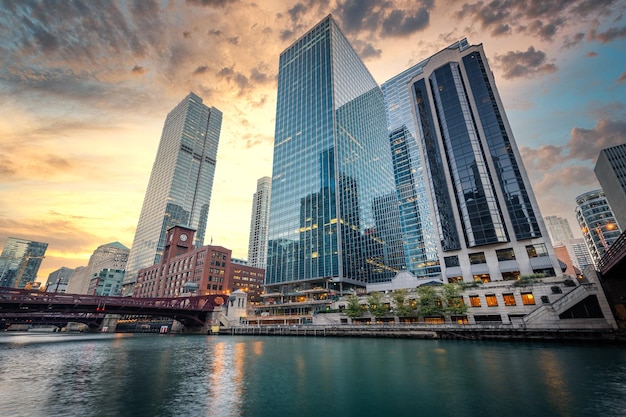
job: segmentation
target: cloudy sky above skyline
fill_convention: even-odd
[[[0,246],[11,236],[50,243],[38,277],[41,282],[58,267],[86,265],[92,252],[101,244],[118,241],[130,248],[166,114],[192,90],[224,114],[206,241],[232,249],[235,257],[246,258],[252,198],[258,178],[271,174],[278,59],[280,52],[330,12],[379,84],[461,38],[483,44],[543,215],[566,216],[578,237],[574,214],[575,196],[600,187],[592,170],[600,149],[626,142],[626,0],[552,0],[512,1],[406,0],[248,1],[244,0],[28,1],[0,0]]]

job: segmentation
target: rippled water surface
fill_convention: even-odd
[[[626,416],[626,348],[621,346],[499,342],[283,337],[98,334],[22,334],[0,333],[0,416],[259,416],[345,416]]]

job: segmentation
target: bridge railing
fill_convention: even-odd
[[[184,297],[142,298],[89,295],[65,293],[50,293],[30,290],[2,287],[0,287],[0,300],[12,300],[43,304],[47,303],[52,304],[66,304],[114,306],[145,307],[149,306],[167,309],[182,309],[200,311],[210,311],[216,306],[224,304],[229,297],[226,295],[204,295]]]

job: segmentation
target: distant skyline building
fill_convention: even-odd
[[[108,296],[117,296],[121,295],[121,287],[125,271],[124,270],[104,268],[92,276],[90,280],[88,292],[87,293],[91,295]]]
[[[569,240],[563,241],[563,243],[567,249],[573,264],[576,267],[582,272],[588,265],[593,265],[593,260],[585,242],[585,238],[575,238]]]
[[[594,171],[617,222],[622,231],[626,226],[626,143],[601,150],[595,166]]]
[[[351,287],[364,287],[366,283],[388,280],[402,267],[404,255],[395,253],[400,245],[387,239],[403,239],[389,231],[400,227],[397,203],[389,204],[396,196],[391,155],[385,117],[383,94],[376,82],[336,24],[330,14],[282,52],[279,61],[276,121],[274,143],[271,204],[266,282],[266,293],[333,287],[341,291]]]
[[[194,93],[190,93],[167,115],[140,214],[124,278],[124,295],[130,295],[127,290],[131,289],[139,269],[159,263],[165,246],[166,231],[172,226],[181,225],[196,229],[193,245],[200,248],[204,243],[216,165],[216,159],[221,129],[222,113],[218,109],[204,105],[202,99]]]
[[[421,154],[396,164],[396,178],[407,182],[409,191],[400,203],[404,206],[412,199],[428,199],[432,209],[431,217],[422,223],[423,245],[430,244],[427,236],[434,234],[438,253],[442,256],[441,271],[445,282],[514,280],[523,275],[541,273],[550,276],[562,276],[561,267],[551,244],[493,77],[481,44],[471,46],[466,39],[462,39],[392,79],[396,83],[404,79],[412,107],[405,108],[407,100],[399,85],[397,94],[388,93],[387,106],[390,120],[394,122],[390,135],[396,153],[415,147],[402,142],[417,140]],[[407,172],[423,169],[424,185],[412,185],[406,177]],[[412,213],[429,214],[419,208],[403,211],[404,227],[409,226],[405,216]],[[405,127],[409,111],[413,114],[417,125],[409,129]],[[400,167],[409,162],[413,168]],[[414,222],[416,231],[421,222]]]
[[[39,242],[12,237],[8,237],[0,257],[0,287],[12,287],[21,289],[25,288],[27,283],[34,283],[37,277],[37,274],[47,249],[48,243]]]
[[[566,241],[574,238],[571,228],[567,219],[554,215],[544,217],[545,224],[553,245],[557,245]]]
[[[125,246],[118,242],[112,242],[107,244],[101,245],[91,254],[88,265],[82,268],[76,268],[69,281],[66,292],[76,294],[94,294],[89,292],[91,279],[99,275],[102,270],[125,270],[129,255],[130,250]]]
[[[579,195],[576,199],[576,203],[575,214],[594,264],[597,268],[599,262],[613,242],[618,238],[621,232],[604,192],[601,188]]]
[[[74,272],[74,269],[66,267],[62,267],[56,270],[49,274],[46,284],[46,292],[62,293],[66,293],[67,286],[71,277]]]
[[[266,269],[267,259],[267,251],[271,190],[271,177],[265,176],[257,180],[257,189],[253,196],[253,200],[250,227],[248,251],[248,265],[258,268]]]

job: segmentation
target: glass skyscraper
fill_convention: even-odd
[[[36,280],[38,271],[47,249],[48,243],[37,242],[13,237],[9,237],[0,256],[0,287],[4,287],[25,288],[27,283],[32,283]]]
[[[167,116],[142,207],[124,278],[124,294],[129,295],[139,269],[159,262],[165,245],[166,230],[175,225],[182,225],[196,229],[194,245],[199,248],[204,242],[216,164],[216,158],[221,128],[222,114],[218,109],[204,105],[202,99],[191,92],[187,97],[176,106]]]
[[[407,69],[381,85],[385,100],[389,139],[391,146],[396,186],[402,223],[403,247],[406,258],[406,269],[418,277],[438,276],[442,273],[439,264],[437,240],[433,223],[433,214],[428,198],[426,182],[430,180],[422,168],[422,153],[418,145],[419,132],[417,132],[412,111],[412,96],[407,86],[410,80],[422,72],[424,62]],[[444,219],[452,217],[451,213],[439,213]],[[434,179],[442,178],[438,175]]]
[[[333,286],[338,290],[363,286],[367,283],[388,280],[402,267],[404,260],[396,195],[391,155],[386,125],[383,93],[330,15],[281,53],[279,63],[278,87],[266,284],[268,292]]]
[[[470,45],[464,38],[385,83],[391,142],[394,148],[396,177],[398,183],[405,234],[410,237],[408,250],[412,258],[428,265],[434,261],[433,242],[444,260],[440,265],[443,278],[449,282],[466,281],[490,281],[515,279],[524,274],[541,273],[550,276],[561,276],[560,266],[552,248],[493,78],[481,45]],[[424,196],[428,199],[432,212],[427,210]],[[416,251],[421,245],[425,248],[422,253]],[[421,155],[415,148],[415,139]]]

